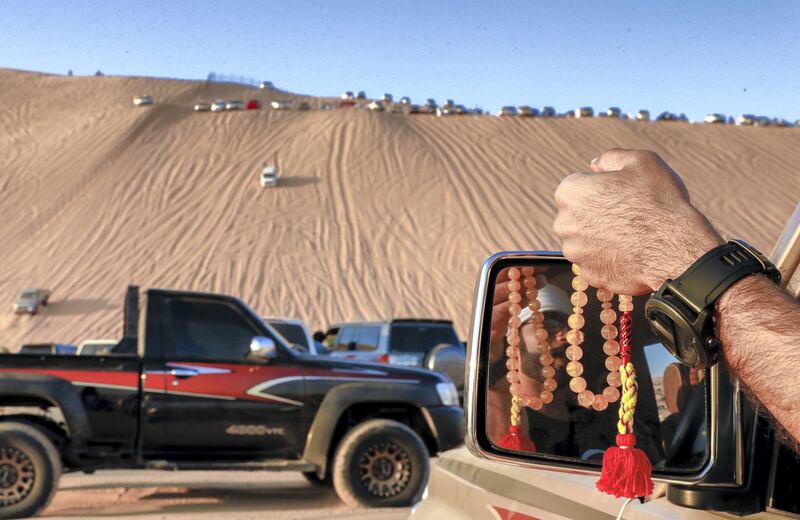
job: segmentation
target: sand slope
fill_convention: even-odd
[[[198,82],[112,77],[73,78],[0,70],[0,345],[14,348],[24,341],[78,341],[90,337],[117,337],[121,323],[121,302],[126,284],[225,292],[239,296],[263,314],[299,316],[315,328],[337,321],[405,315],[454,318],[460,333],[466,335],[475,276],[482,259],[499,249],[559,248],[550,227],[556,211],[551,197],[560,179],[586,165],[595,154],[611,146],[646,147],[660,152],[685,178],[695,201],[723,230],[742,237],[768,252],[800,196],[800,130],[704,126],[679,123],[641,123],[615,120],[505,119],[490,117],[441,118],[368,113],[358,110],[287,112],[193,113],[191,105],[200,99],[257,97],[263,101],[288,97],[282,93]],[[10,306],[21,287],[38,285],[53,289],[53,304],[37,317],[13,317]],[[284,176],[278,189],[260,189],[256,178],[263,164],[276,160]],[[158,102],[153,108],[135,108],[131,96],[150,92]]]

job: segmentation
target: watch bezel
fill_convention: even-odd
[[[668,292],[670,279],[661,288],[648,299],[645,305],[645,315],[654,333],[661,338],[664,345],[671,354],[682,363],[695,368],[702,369],[714,364],[717,359],[716,343],[712,345],[706,345],[702,336],[697,329],[699,324],[704,330],[711,320],[707,309],[696,315],[684,305],[680,305],[680,301],[675,295]],[[671,321],[672,329],[670,330],[657,314],[662,316]],[[713,323],[710,331],[713,338]],[[709,331],[703,330],[703,334],[707,335]],[[684,307],[682,311],[678,306]]]

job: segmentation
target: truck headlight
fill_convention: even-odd
[[[459,406],[459,399],[457,390],[455,384],[451,382],[441,382],[436,385],[436,389],[443,406]]]

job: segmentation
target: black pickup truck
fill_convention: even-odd
[[[151,289],[141,293],[132,285],[126,295],[122,340],[107,354],[97,356],[0,354],[0,519],[36,515],[52,498],[62,471],[91,471],[108,468],[286,470],[303,472],[312,483],[332,483],[343,502],[356,506],[406,506],[418,499],[428,479],[428,457],[463,443],[463,415],[453,383],[447,377],[427,371],[298,354],[239,299],[223,295]]]

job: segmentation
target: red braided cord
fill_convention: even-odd
[[[620,317],[619,324],[619,334],[620,356],[623,367],[630,361],[630,352],[631,346],[630,342],[631,338],[631,315],[630,311],[623,311]]]

